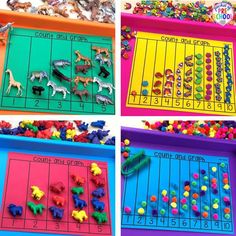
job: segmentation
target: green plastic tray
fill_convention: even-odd
[[[108,96],[113,101],[113,105],[109,105],[97,104],[95,99],[98,89],[97,83],[90,83],[86,88],[91,95],[87,101],[84,96],[82,103],[79,97],[73,94],[68,94],[64,100],[61,92],[52,97],[52,88],[47,86],[47,79],[44,79],[40,84],[38,78],[31,82],[30,77],[32,71],[46,71],[49,75],[49,79],[53,81],[59,86],[65,86],[69,92],[74,85],[73,79],[78,75],[89,77],[99,77],[100,67],[99,63],[94,60],[95,56],[95,51],[91,48],[95,46],[107,48],[112,51],[112,37],[91,36],[65,33],[18,28],[14,28],[9,34],[6,52],[4,70],[2,78],[2,85],[0,91],[0,110],[6,110],[44,112],[49,112],[65,114],[115,114],[115,91],[110,96],[107,89],[103,89],[99,94]],[[64,59],[71,61],[71,66],[58,69],[64,74],[70,78],[72,78],[72,82],[62,81],[52,75],[52,60]],[[83,60],[75,64],[76,57],[74,50],[79,50],[81,54],[91,59],[93,66],[85,75],[81,73],[75,74],[75,65],[84,64]],[[15,80],[21,83],[24,88],[22,97],[16,96],[18,90],[13,86],[9,95],[6,92],[9,82],[9,75],[4,72],[8,69],[12,70],[13,74]],[[110,68],[105,64],[105,68],[110,72],[110,76],[105,79],[100,77],[104,82],[108,82],[114,84],[114,79],[113,64]],[[32,89],[33,86],[43,86],[45,90],[41,96],[33,94]],[[78,89],[85,89],[82,82],[78,83]],[[113,62],[113,56],[110,52],[111,58]]]

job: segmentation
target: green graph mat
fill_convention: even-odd
[[[81,81],[78,85],[78,90],[87,89],[91,95],[87,100],[83,96],[83,102],[80,101],[80,98],[72,93],[68,94],[64,100],[62,93],[58,93],[53,97],[51,96],[53,91],[51,87],[47,87],[48,80],[44,78],[40,84],[38,78],[31,82],[30,77],[32,71],[47,71],[50,80],[54,81],[57,85],[66,87],[70,93],[74,83],[73,81],[76,76],[97,77],[100,70],[99,62],[94,60],[96,51],[92,50],[93,46],[108,48],[112,52],[112,38],[106,37],[81,35],[65,33],[44,31],[18,28],[14,28],[9,34],[7,48],[6,52],[4,69],[2,77],[2,83],[0,93],[0,110],[6,110],[44,112],[52,112],[66,114],[115,114],[115,90],[110,96],[107,89],[103,89],[99,94],[107,96],[113,101],[113,105],[109,105],[97,104],[95,97],[98,92],[98,83],[89,83],[85,89]],[[52,60],[64,59],[71,61],[71,66],[59,69],[63,74],[72,79],[71,83],[64,81],[60,82],[59,79],[52,75],[53,66],[52,65]],[[79,50],[82,55],[91,59],[93,66],[85,75],[81,73],[75,74],[75,65],[83,65],[85,61],[75,62],[76,58],[75,51]],[[15,81],[20,82],[24,88],[22,97],[16,96],[18,88],[12,87],[10,94],[5,94],[9,83],[9,75],[4,72],[8,69],[12,70]],[[105,64],[105,68],[110,72],[110,76],[105,79],[101,77],[102,81],[114,84],[114,79],[113,64],[110,68]],[[45,90],[41,96],[33,94],[32,89],[33,86],[42,86]],[[113,56],[110,52],[111,58],[113,62]]]

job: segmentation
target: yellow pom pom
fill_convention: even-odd
[[[127,147],[130,143],[130,140],[129,139],[125,139],[124,142],[124,143]]]
[[[201,188],[202,191],[207,191],[207,186],[203,185]]]
[[[139,208],[138,211],[139,216],[140,215],[144,215],[145,211],[144,208]]]
[[[161,196],[166,196],[167,194],[167,190],[162,190],[161,194],[163,195]]]
[[[216,167],[212,167],[212,172],[216,172],[217,170],[217,168]]]
[[[230,185],[229,184],[225,184],[223,188],[226,190],[229,190],[230,189]]]
[[[218,209],[219,207],[220,206],[216,203],[211,206],[215,209]]]
[[[170,204],[172,208],[176,208],[177,207],[177,203],[173,202],[170,203],[172,204]]]
[[[187,134],[187,130],[183,130],[182,132],[183,134]]]
[[[184,197],[189,197],[189,192],[187,191],[186,190],[183,194]]]

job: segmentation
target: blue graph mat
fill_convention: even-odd
[[[229,169],[229,159],[226,157],[222,157],[201,155],[145,149],[145,155],[151,157],[151,161],[141,169],[130,176],[124,177],[124,183],[122,205],[122,228],[148,229],[159,230],[168,230],[230,234],[234,234],[233,217],[233,211],[231,191],[224,189],[223,177],[223,173],[228,173],[228,179],[230,182]],[[196,199],[198,208],[201,215],[197,217],[192,209],[193,193],[200,193],[202,185],[207,186],[207,190],[204,196],[200,196]],[[189,197],[186,198],[188,209],[184,210],[181,201],[184,197],[183,195],[186,181],[190,181],[190,186]],[[223,201],[224,197],[229,197],[231,205],[226,207],[230,209],[230,218],[226,220],[224,210],[227,204]],[[177,197],[177,203],[178,215],[172,215],[171,200],[173,196]],[[145,215],[139,215],[138,210],[144,200],[148,205],[144,207]],[[218,193],[214,194],[211,184],[213,178],[217,180],[217,187]],[[167,195],[169,198],[169,202],[163,202],[162,190],[167,190]],[[209,206],[208,217],[204,218],[202,215],[205,206]],[[144,149],[131,148],[131,156]],[[218,209],[212,209],[215,199],[219,200]],[[150,197],[154,194],[157,198],[157,202],[151,202]],[[158,215],[153,217],[152,213],[153,208],[158,210]],[[130,214],[125,213],[126,206],[132,210]],[[199,174],[199,179],[194,179],[193,174]],[[160,214],[161,209],[165,209],[165,215]],[[218,214],[218,220],[213,219],[214,214]],[[197,185],[194,187],[191,181],[195,181]],[[215,173],[212,169],[214,167],[218,168]],[[176,195],[170,195],[174,189]],[[201,174],[201,170],[205,170],[205,174]],[[208,180],[204,180],[204,176],[208,176]],[[224,162],[224,167],[221,166]]]

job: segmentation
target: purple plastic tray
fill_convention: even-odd
[[[236,142],[234,141],[220,140],[203,137],[192,136],[172,134],[155,131],[146,130],[133,128],[122,127],[121,136],[121,140],[128,139],[130,140],[133,147],[138,147],[152,149],[156,149],[190,153],[197,154],[219,156],[225,156],[229,158],[230,164],[231,187],[232,197],[233,201],[236,199],[236,171],[233,169],[236,168]],[[155,230],[126,229],[122,228],[122,236],[126,236],[130,235],[141,236],[145,235],[152,236],[156,235],[167,236],[173,235],[178,236],[207,235],[211,236],[216,235],[229,235],[227,234],[217,234],[175,231]],[[236,212],[235,202],[233,202],[233,212],[234,222],[235,224],[236,220],[235,214]],[[122,195],[123,193],[123,185],[124,181],[122,177],[121,183],[122,189]]]

